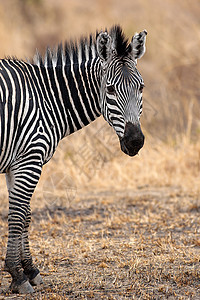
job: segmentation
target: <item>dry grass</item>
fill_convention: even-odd
[[[139,64],[139,69],[143,75],[146,87],[144,93],[144,109],[142,124],[146,138],[145,145],[138,157],[130,158],[120,152],[118,140],[114,133],[101,118],[86,128],[62,141],[54,157],[44,168],[42,176],[31,203],[33,215],[31,230],[31,249],[36,262],[39,266],[44,279],[44,285],[31,299],[153,299],[200,299],[200,228],[199,224],[200,200],[200,123],[199,56],[200,26],[199,22],[200,8],[198,1],[147,0],[125,1],[96,1],[10,0],[0,2],[0,34],[1,44],[0,55],[32,56],[37,46],[42,52],[47,45],[54,45],[61,40],[93,31],[97,28],[108,27],[114,23],[120,23],[128,35],[145,28],[148,30],[147,53]],[[0,234],[2,238],[0,245],[0,260],[2,264],[5,256],[7,237],[7,194],[4,177],[1,175],[0,190]],[[2,292],[0,299],[19,299],[24,297],[6,295],[5,291],[9,284],[11,278],[2,272],[0,279]]]
[[[131,298],[138,299],[199,299],[200,295],[199,285],[200,281],[199,258],[200,241],[199,236],[199,204],[197,195],[184,193],[181,189],[162,188],[134,190],[127,189],[117,192],[109,191],[83,195],[79,196],[66,207],[61,197],[58,203],[44,205],[41,198],[38,199],[40,203],[39,207],[33,201],[33,220],[31,228],[31,240],[32,252],[44,278],[44,286],[36,291],[35,295],[26,299],[123,299]],[[1,256],[5,255],[5,243],[7,238],[6,229],[6,214],[3,209],[1,224],[2,250]],[[10,279],[3,274],[1,284],[3,291],[7,287]],[[9,297],[2,293],[2,297],[9,299]],[[11,299],[20,299],[25,297],[17,297]]]

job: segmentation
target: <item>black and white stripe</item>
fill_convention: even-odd
[[[102,113],[104,117],[115,130],[119,136],[123,136],[126,122],[134,122],[132,114],[134,109],[134,117],[141,115],[142,101],[141,91],[143,84],[142,78],[136,68],[136,59],[144,50],[144,41],[146,33],[136,36],[137,48],[132,41],[129,46],[123,35],[120,27],[114,27],[109,33],[100,33],[97,38],[92,36],[87,39],[82,39],[79,44],[71,44],[59,45],[56,51],[47,50],[44,59],[37,53],[32,63],[16,59],[4,59],[0,61],[0,173],[6,173],[7,184],[9,193],[9,232],[7,252],[5,265],[7,270],[11,273],[13,281],[11,287],[14,292],[32,292],[33,290],[30,284],[37,284],[42,282],[38,269],[34,266],[29,249],[28,236],[28,229],[31,217],[30,208],[30,200],[41,174],[42,167],[52,156],[60,140],[66,136],[78,130],[92,122]],[[133,106],[130,98],[137,99]],[[131,51],[138,54],[132,57]],[[141,43],[141,49],[137,46]]]
[[[139,120],[142,112],[142,92],[144,85],[143,80],[138,70],[136,69],[134,61],[127,57],[122,59],[116,56],[112,60],[110,68],[108,68],[107,76],[107,80],[105,94],[105,100],[103,104],[103,111],[105,111],[104,117],[109,123],[116,131],[119,136],[123,136],[126,122],[135,122]],[[136,101],[134,102],[134,98]]]

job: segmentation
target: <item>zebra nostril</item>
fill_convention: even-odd
[[[124,134],[124,137],[120,139],[121,149],[122,151],[130,156],[134,156],[134,155],[138,154],[139,150],[143,147],[144,143],[144,136],[141,130],[140,125],[136,124],[128,123],[127,122]]]

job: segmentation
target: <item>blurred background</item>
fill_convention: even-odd
[[[42,192],[46,183],[50,180],[48,176],[53,170],[57,170],[56,178],[68,177],[68,185],[77,190],[83,188],[94,190],[99,188],[118,189],[127,187],[134,188],[146,186],[161,186],[165,185],[187,187],[199,191],[200,167],[200,27],[200,2],[196,0],[191,1],[187,0],[133,0],[55,0],[0,0],[0,57],[13,56],[24,59],[33,57],[36,48],[43,54],[47,46],[54,46],[61,41],[69,39],[77,39],[81,36],[118,24],[122,26],[126,35],[131,38],[134,33],[144,29],[148,30],[147,43],[147,51],[144,57],[138,61],[138,68],[145,80],[144,101],[144,108],[141,120],[143,130],[146,137],[146,142],[140,156],[135,158],[129,158],[120,152],[118,140],[107,124],[101,118],[88,127],[64,140],[50,163],[45,168],[41,183],[37,191]],[[60,192],[63,187],[59,187]]]

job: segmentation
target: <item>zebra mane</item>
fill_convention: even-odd
[[[97,31],[95,36],[91,34],[89,37],[83,37],[77,42],[65,42],[64,44],[60,43],[56,48],[52,49],[49,47],[47,47],[44,57],[37,51],[33,58],[32,63],[40,67],[62,67],[68,65],[70,65],[73,60],[73,64],[78,63],[80,59],[83,64],[87,59],[91,59],[97,56],[97,52],[96,39],[99,33]],[[128,54],[130,50],[129,47],[128,40],[123,33],[122,29],[119,25],[115,25],[110,29],[109,33],[113,40],[114,46],[118,55],[120,56],[124,56]]]
[[[115,50],[116,48],[117,55],[121,57],[122,56],[126,56],[130,51],[129,42],[128,44],[128,39],[126,38],[120,25],[116,25],[112,27],[109,33],[112,38],[114,45]]]
[[[56,47],[53,49],[49,47],[48,46],[46,50],[44,56],[42,56],[37,50],[35,55],[33,58],[32,63],[38,66],[43,67],[62,67],[66,65],[70,65],[73,59],[73,63],[77,63],[77,65],[80,58],[81,57],[82,62],[86,61],[86,59],[96,57],[96,40],[93,35],[88,36],[90,37],[85,38],[81,38],[78,42],[74,42],[70,41],[70,42],[61,43]]]

